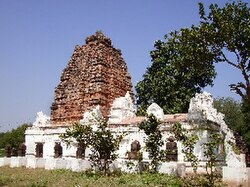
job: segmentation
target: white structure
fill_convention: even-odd
[[[128,91],[125,96],[125,97],[116,98],[113,103],[111,109],[109,117],[109,123],[118,123],[125,119],[131,118],[135,117],[135,108],[132,100]]]
[[[48,126],[52,123],[50,121],[50,117],[46,116],[48,115],[43,114],[43,112],[41,111],[37,113],[37,116],[35,122],[33,124],[34,127],[43,127]]]
[[[198,172],[205,172],[205,163],[207,159],[204,155],[201,145],[207,141],[210,134],[210,129],[216,130],[224,135],[224,143],[225,157],[221,161],[225,165],[223,168],[223,179],[228,182],[246,185],[248,182],[248,176],[250,172],[246,167],[244,155],[237,155],[233,150],[232,145],[236,143],[232,131],[228,128],[223,119],[224,115],[218,112],[213,106],[213,99],[211,94],[204,92],[195,96],[191,100],[188,114],[184,114],[164,115],[163,111],[158,105],[154,103],[150,105],[147,111],[148,114],[154,114],[162,123],[161,128],[163,135],[163,139],[165,143],[161,148],[166,150],[166,143],[171,135],[170,129],[171,125],[179,121],[185,129],[189,129],[189,132],[196,132],[199,137],[199,141],[196,145],[195,149],[195,153],[200,161]],[[0,159],[0,166],[9,165],[12,167],[27,166],[25,167],[51,169],[62,168],[71,169],[77,171],[85,170],[91,166],[88,160],[88,155],[90,150],[86,149],[86,159],[76,159],[77,144],[67,147],[61,140],[59,136],[66,131],[70,124],[66,125],[59,125],[51,124],[49,118],[41,112],[39,112],[33,126],[26,130],[26,134],[25,143],[27,148],[25,158],[4,158]],[[118,167],[127,172],[126,163],[128,160],[128,154],[131,150],[131,144],[136,141],[140,142],[143,154],[143,162],[150,162],[148,155],[144,148],[144,140],[146,136],[143,132],[138,129],[138,124],[143,121],[145,117],[135,115],[135,111],[133,103],[128,92],[125,97],[121,97],[114,100],[109,117],[110,130],[114,133],[126,132],[126,135],[122,141],[118,152],[119,156],[114,167]],[[165,173],[178,173],[181,177],[187,172],[192,172],[192,168],[190,167],[190,163],[185,162],[183,153],[181,151],[183,147],[181,142],[177,142],[178,152],[178,161],[165,162],[159,167],[159,171]],[[84,113],[83,118],[80,122],[83,125],[87,123],[95,124],[97,119],[103,117],[98,106],[90,112]],[[55,154],[56,145],[60,147],[62,153],[58,158]],[[239,176],[235,175],[235,170],[243,172]]]
[[[162,108],[157,104],[155,103],[153,103],[148,107],[147,112],[148,115],[152,114],[157,118],[162,121],[164,120],[164,113]]]
[[[96,109],[95,107],[92,111],[86,112],[83,114],[83,118],[84,119],[80,120],[81,125],[82,124],[90,123],[93,124],[97,122],[98,122],[99,119],[103,117],[101,112],[99,104],[98,106],[97,104]]]

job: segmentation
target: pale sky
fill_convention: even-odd
[[[0,0],[0,82],[1,86],[0,97],[0,132],[9,130],[27,122],[34,122],[37,112],[42,111],[50,116],[50,107],[53,100],[55,87],[59,84],[61,73],[66,66],[73,52],[75,45],[84,45],[86,37],[91,35],[100,30],[111,39],[115,48],[121,49],[124,58],[128,66],[134,86],[141,80],[147,66],[151,64],[149,53],[153,49],[154,41],[158,39],[162,39],[165,34],[183,27],[189,27],[193,24],[197,24],[199,20],[197,0],[125,0],[127,1],[109,0],[105,1],[99,0],[74,0],[70,1],[66,0],[44,0],[40,1],[30,0]],[[237,82],[241,80],[241,75],[233,69],[223,64],[216,66],[218,75],[214,83],[214,87],[204,89],[216,97],[229,96],[239,99],[236,94],[230,92],[228,84]],[[203,0],[206,7],[212,3],[217,3],[221,6],[225,4],[225,0]]]

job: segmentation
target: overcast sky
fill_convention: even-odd
[[[197,24],[199,20],[197,0],[125,0],[88,0],[43,0],[39,1],[31,0],[0,0],[0,83],[1,87],[0,92],[0,132],[14,128],[25,122],[33,122],[37,112],[42,111],[50,116],[50,106],[53,100],[55,87],[59,84],[60,77],[63,70],[66,66],[73,52],[75,45],[84,45],[86,37],[93,34],[98,30],[100,30],[111,39],[115,48],[121,49],[124,58],[128,66],[134,86],[141,80],[147,66],[151,64],[149,53],[153,48],[154,41],[158,39],[162,39],[165,34],[183,27],[189,27],[193,24]],[[228,84],[239,81],[241,75],[233,69],[224,64],[217,66],[218,75],[212,88],[205,88],[205,90],[210,92],[216,97],[229,96],[239,99],[235,94],[230,92]],[[221,6],[225,5],[225,0],[203,0],[206,7],[212,3],[217,3]]]

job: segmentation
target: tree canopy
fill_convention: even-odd
[[[198,28],[200,33],[204,33],[206,36],[202,42],[207,44],[209,48],[209,53],[214,55],[213,62],[218,63],[225,63],[240,71],[242,75],[244,81],[236,83],[233,83],[229,85],[232,91],[234,91],[243,98],[242,99],[247,101],[250,106],[250,66],[249,62],[250,54],[250,9],[248,6],[248,4],[241,1],[236,1],[238,2],[227,3],[224,7],[220,8],[217,4],[210,5],[208,14],[206,14],[203,4],[199,2],[199,12],[201,20]]]
[[[225,115],[225,117],[224,119],[229,128],[236,132],[240,133],[240,135],[243,135],[244,133],[244,125],[245,127],[244,120],[244,116],[242,110],[242,103],[230,97],[225,98],[223,97],[221,98],[216,98],[214,101],[214,106],[217,110]]]
[[[166,41],[156,41],[154,46],[155,50],[151,51],[152,64],[147,70],[143,77],[144,79],[136,85],[137,97],[137,103],[139,107],[139,110],[145,110],[145,108],[153,102],[155,102],[162,107],[165,113],[170,113],[187,112],[190,99],[193,97],[196,92],[200,92],[202,88],[208,85],[212,85],[212,82],[216,74],[213,63],[206,59],[197,55],[202,51],[206,51],[209,49],[204,45],[199,48],[191,47],[196,45],[197,41],[200,40],[200,35],[195,34],[197,31],[189,29],[183,29],[178,32],[173,32],[165,36]],[[202,58],[199,63],[194,63],[196,58]]]
[[[0,148],[4,148],[7,146],[5,145],[10,145],[15,148],[18,148],[19,145],[25,141],[25,130],[30,126],[32,126],[29,124],[23,124],[21,125],[15,129],[12,129],[12,130],[5,133],[1,134],[0,139]]]
[[[214,63],[225,63],[235,68],[241,72],[244,82],[232,83],[230,86],[231,89],[241,96],[248,106],[250,105],[250,86],[249,82],[250,70],[249,60],[250,54],[250,10],[246,3],[237,0],[237,2],[227,3],[221,8],[216,4],[210,4],[209,11],[207,15],[203,4],[199,2],[199,7],[200,21],[198,25],[193,25],[189,28],[183,28],[165,35],[165,41],[157,40],[154,45],[155,49],[151,53],[152,64],[148,68],[141,81],[136,85],[137,97],[137,102],[139,110],[145,110],[146,107],[154,101],[161,106],[166,113],[187,112],[189,100],[196,92],[200,92],[205,86],[212,84],[216,74]]]

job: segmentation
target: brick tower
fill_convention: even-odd
[[[51,119],[53,123],[57,124],[77,122],[83,117],[83,113],[92,109],[99,104],[104,117],[108,117],[111,106],[115,98],[124,96],[128,90],[133,98],[133,95],[131,77],[128,71],[127,66],[123,58],[120,50],[113,47],[111,40],[100,32],[97,32],[93,35],[86,38],[86,44],[82,46],[76,46],[73,54],[67,66],[62,73],[61,80],[55,91],[55,97],[51,107]]]

